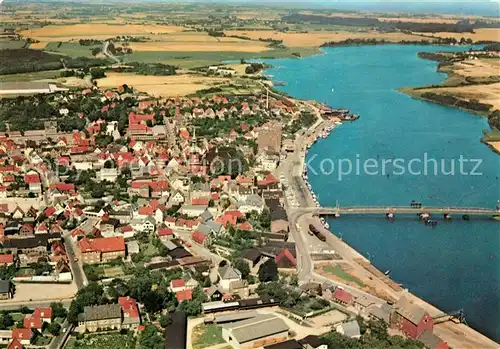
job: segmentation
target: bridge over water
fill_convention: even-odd
[[[363,215],[367,215],[398,214],[413,214],[417,215],[422,214],[462,215],[473,216],[500,216],[500,210],[480,207],[441,207],[429,206],[421,207],[397,206],[393,206],[389,207],[385,206],[360,206],[342,207],[339,206],[335,207],[320,207],[316,208],[314,213],[321,215],[332,215],[339,216],[348,214]]]

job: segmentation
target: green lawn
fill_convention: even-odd
[[[496,130],[494,128],[493,130],[489,130],[484,132],[484,137],[481,139],[485,142],[487,142],[500,141],[500,130]]]
[[[92,58],[94,57],[91,52],[92,48],[99,47],[99,45],[89,46],[83,46],[78,43],[74,43],[64,42],[59,47],[59,42],[49,42],[44,49],[44,51],[60,53],[66,55],[73,57],[87,57]]]
[[[33,344],[37,346],[45,346],[49,344],[51,342],[52,338],[52,337],[38,335],[35,339],[34,343]]]
[[[20,313],[10,313],[10,314],[15,322],[18,322],[23,320],[25,316],[24,314]]]
[[[197,326],[193,330],[193,336],[192,341],[193,345],[193,349],[201,349],[218,344],[224,343],[225,342],[222,336],[222,328],[215,324],[206,325],[202,324]]]
[[[358,286],[363,287],[365,286],[363,282],[359,279],[358,278],[353,276],[345,271],[338,265],[334,266],[336,267],[330,266],[326,266],[322,268],[324,272],[332,274],[346,281],[356,283]]]
[[[144,245],[140,246],[140,250],[143,251],[144,255],[150,257],[156,256],[159,255],[159,251],[157,247],[150,241],[147,245]]]
[[[116,333],[111,334],[102,334],[86,335],[82,340],[76,340],[76,338],[71,338],[68,343],[65,347],[67,349],[93,349],[97,348],[116,349],[135,349],[136,345],[136,339],[131,335],[123,335]]]

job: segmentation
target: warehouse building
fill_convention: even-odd
[[[288,339],[289,332],[289,328],[283,320],[277,316],[272,314],[261,314],[255,317],[245,320],[232,323],[227,323],[222,326],[222,335],[225,341],[236,349],[254,348],[263,346],[284,341]]]

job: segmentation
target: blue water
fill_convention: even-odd
[[[344,123],[327,138],[316,143],[308,153],[310,181],[323,206],[334,206],[337,200],[344,206],[359,205],[408,205],[411,200],[418,200],[427,205],[476,207],[494,207],[500,196],[500,157],[479,141],[482,130],[488,128],[487,120],[463,111],[413,99],[395,90],[401,87],[439,84],[446,76],[435,71],[437,63],[417,58],[419,51],[438,51],[454,49],[449,47],[387,45],[382,46],[344,47],[326,49],[325,54],[298,60],[288,59],[268,61],[275,66],[265,73],[275,76],[273,80],[288,82],[281,90],[299,98],[317,100],[338,108],[346,108],[361,115],[360,119],[352,124]],[[445,311],[464,308],[468,324],[499,342],[500,335],[500,223],[485,219],[466,222],[457,217],[450,223],[441,222],[436,228],[425,227],[414,217],[398,216],[393,224],[380,217],[345,217],[330,222],[332,230],[352,246],[371,259],[373,264],[382,270],[390,269],[392,278],[401,283],[412,292]],[[407,172],[409,161],[415,158],[425,161],[427,155],[427,175],[403,174],[388,164],[383,174],[381,162],[385,159],[403,161]],[[339,162],[342,158],[344,172],[349,159],[354,167],[352,174],[339,176]],[[364,174],[363,163],[370,158],[378,165],[378,174],[372,167],[368,169],[372,175]],[[441,169],[441,158],[445,163],[444,171],[451,172],[451,161],[455,163],[454,175],[443,175]],[[412,165],[413,174],[426,170],[422,162]],[[469,161],[460,166],[459,160],[461,156]],[[360,164],[358,176],[355,168],[357,158]],[[329,175],[319,173],[322,167]],[[330,175],[332,162],[336,168]],[[473,169],[480,160],[479,168]]]

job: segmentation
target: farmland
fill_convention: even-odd
[[[363,40],[369,39],[388,42],[417,42],[439,37],[470,38],[475,41],[500,40],[498,28],[474,27],[474,19],[493,26],[499,21],[491,18],[471,18],[471,24],[461,23],[463,17],[441,15],[437,16],[351,12],[347,11],[307,10],[288,11],[285,7],[270,5],[256,6],[228,4],[220,5],[167,3],[122,4],[104,3],[88,4],[84,7],[65,3],[39,3],[35,6],[29,3],[8,4],[0,17],[1,27],[10,34],[0,40],[1,48],[28,48],[52,55],[44,57],[54,59],[52,70],[61,68],[57,58],[107,58],[100,52],[103,40],[112,40],[120,61],[126,63],[166,64],[178,67],[183,70],[204,67],[227,61],[235,61],[265,58],[298,58],[322,53],[319,48],[327,42],[342,42],[348,39]],[[120,83],[127,83],[144,92],[163,96],[188,94],[220,84],[224,90],[229,84],[227,79],[191,75],[139,77],[133,74],[108,73],[108,77],[99,81],[101,87],[113,87]],[[31,68],[26,68],[19,77],[25,81],[31,77],[53,79],[58,78],[52,74],[33,74]],[[87,80],[68,78],[57,82],[70,86],[88,84]],[[448,29],[455,32],[433,32],[434,27],[440,30]],[[11,76],[5,81],[13,81]]]
[[[146,34],[157,35],[181,31],[185,28],[174,26],[142,25],[135,24],[119,25],[102,24],[90,23],[88,24],[60,25],[52,25],[39,28],[19,31],[20,35],[42,41],[72,41],[82,39],[107,39],[119,35],[142,35]]]
[[[421,37],[414,35],[396,32],[390,33],[383,33],[371,30],[361,31],[315,31],[304,33],[288,33],[267,30],[265,31],[251,31],[232,30],[224,32],[228,35],[244,36],[254,40],[265,39],[283,40],[283,44],[289,47],[318,47],[326,42],[333,41],[342,41],[349,38],[354,39],[382,39],[393,42],[396,42],[404,40],[413,41],[417,41],[422,39]]]
[[[466,39],[472,39],[474,42],[479,41],[500,41],[500,30],[497,28],[482,28],[478,29],[474,29],[474,33],[454,33],[446,32],[432,33],[434,34],[428,33],[414,33],[419,34],[425,35],[431,37],[436,37],[447,38],[451,37],[460,40],[462,37]]]
[[[112,88],[125,83],[135,88],[139,91],[147,93],[156,96],[168,97],[179,96],[190,94],[200,90],[205,89],[222,84],[226,83],[230,80],[227,79],[211,77],[206,77],[195,75],[158,76],[144,76],[132,74],[118,73],[108,73],[106,78],[98,80],[98,86],[103,87]]]

